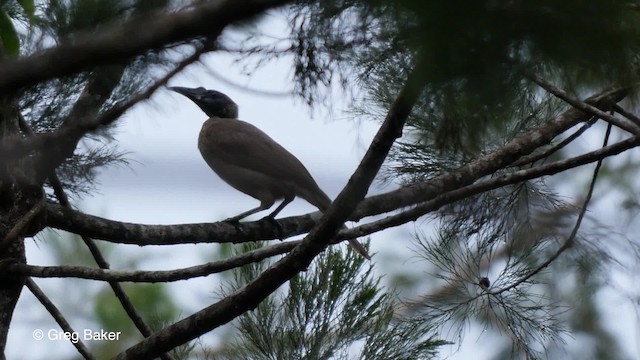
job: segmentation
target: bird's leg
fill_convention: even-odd
[[[244,212],[232,217],[225,219],[224,222],[233,223],[237,223],[241,220],[249,216],[261,211],[268,209],[271,206],[265,206],[265,204],[261,204],[261,205],[257,207]]]
[[[295,196],[288,196],[284,198],[284,199],[275,210],[265,217],[264,219],[270,218],[271,219],[275,219],[276,215],[285,207],[294,200]]]
[[[291,196],[292,197],[285,197],[284,199],[275,210],[268,215],[264,217],[261,221],[268,221],[277,229],[279,238],[282,238],[284,231],[279,223],[275,220],[275,216],[286,206],[290,203],[292,202],[295,197]]]
[[[228,223],[234,226],[236,230],[237,231],[242,234],[244,234],[244,233],[240,227],[239,221],[253,214],[269,208],[271,206],[265,206],[265,204],[261,203],[261,205],[257,207],[244,212],[235,216],[228,218],[222,221]]]

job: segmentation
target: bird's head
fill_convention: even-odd
[[[191,100],[203,110],[209,117],[232,118],[238,118],[238,105],[226,95],[220,92],[213,90],[208,90],[202,87],[195,88],[177,87],[169,87],[167,88],[185,96]]]

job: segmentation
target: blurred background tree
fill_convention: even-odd
[[[0,137],[48,133],[106,115],[132,98],[165,82],[164,75],[199,58],[185,58],[183,53],[213,51],[236,56],[238,67],[251,72],[278,60],[291,68],[291,91],[313,111],[330,107],[336,97],[349,97],[353,118],[380,121],[397,100],[409,74],[417,71],[423,88],[409,115],[403,135],[391,150],[378,179],[409,189],[442,188],[442,192],[393,209],[397,216],[417,210],[403,222],[420,219],[415,228],[414,246],[422,267],[394,267],[388,277],[389,294],[380,295],[378,284],[354,259],[329,251],[319,258],[310,274],[323,275],[328,268],[351,274],[340,281],[344,289],[361,284],[354,292],[370,289],[384,311],[366,321],[401,324],[400,318],[414,317],[424,322],[412,330],[424,332],[424,338],[416,337],[415,346],[429,345],[421,356],[432,357],[436,338],[462,343],[471,323],[481,327],[485,336],[500,339],[492,352],[495,359],[540,358],[628,359],[609,329],[598,297],[624,274],[637,274],[639,247],[632,234],[638,204],[635,156],[618,155],[638,145],[640,120],[636,114],[640,4],[632,1],[429,1],[293,0],[279,13],[289,32],[280,38],[265,29],[262,11],[245,16],[215,39],[207,33],[181,33],[157,46],[142,47],[136,54],[75,69],[71,75],[53,76],[3,96]],[[74,40],[81,33],[104,31],[150,13],[163,15],[196,10],[216,2],[198,1],[5,1],[1,2],[0,33],[6,64]],[[2,238],[39,199],[36,189],[44,188],[46,200],[68,206],[65,191],[78,196],[94,191],[96,171],[106,165],[127,162],[112,138],[113,125],[94,127],[61,159],[38,154],[55,174],[21,163],[17,172],[8,160],[3,167],[0,200],[3,210]],[[305,339],[293,341],[281,332],[306,327],[289,313],[274,312],[283,306],[302,307],[305,301],[322,301],[332,290],[323,288],[305,295],[302,289],[313,287],[314,277],[295,277],[288,285],[289,297],[274,296],[237,320],[239,340],[216,354],[225,358],[279,358],[278,354],[294,354],[316,358],[339,358],[346,353],[337,347],[314,353]],[[144,309],[162,308],[156,300],[169,295],[156,285],[128,289],[131,304],[149,321]],[[604,155],[595,155],[584,163],[596,164],[595,169],[575,169],[577,156],[614,143],[625,145],[615,159],[603,163]],[[237,287],[258,276],[268,264],[235,270]],[[119,316],[108,315],[102,292],[94,298],[97,320],[119,322]],[[355,358],[379,358],[364,338],[352,337],[366,346]],[[615,287],[637,307],[640,294],[633,288]],[[161,322],[174,320],[177,315],[173,304],[165,302]],[[625,213],[625,222],[607,213],[587,210],[598,206]],[[107,267],[91,240],[83,238],[100,267]],[[147,337],[154,328],[134,320],[140,332]],[[150,297],[146,304],[135,302],[139,290]],[[580,344],[568,349],[562,343],[572,337]],[[261,342],[272,344],[274,349],[250,347]],[[125,292],[117,282],[110,283],[116,294]],[[14,180],[24,175],[43,183]],[[343,332],[364,330],[355,323]],[[5,298],[16,300],[14,285]],[[273,322],[283,325],[267,333]],[[536,171],[554,163],[556,169]],[[68,265],[68,259],[60,257],[60,265]],[[608,91],[603,96],[579,100]]]

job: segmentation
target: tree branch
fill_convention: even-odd
[[[262,260],[269,257],[286,253],[302,242],[298,240],[276,244],[244,253],[227,259],[179,269],[158,271],[120,271],[103,268],[99,269],[82,266],[38,266],[14,263],[10,264],[0,264],[2,271],[8,274],[18,274],[28,276],[45,278],[60,277],[71,277],[92,280],[96,280],[112,282],[145,282],[149,283],[177,281],[206,276],[217,273]]]
[[[0,66],[0,93],[11,93],[22,87],[53,78],[73,74],[97,65],[119,63],[150,49],[158,49],[165,45],[200,36],[217,37],[227,25],[256,16],[269,9],[287,4],[292,0],[221,0],[219,1],[200,2],[189,10],[171,14],[156,13],[131,19],[125,22],[106,27],[102,30],[81,34],[76,34],[73,39],[55,47],[24,58],[3,61]]]
[[[24,228],[45,208],[45,201],[43,196],[28,212],[17,221],[11,229],[6,235],[0,242],[0,250],[2,250],[12,241],[20,236]]]
[[[560,142],[548,149],[538,154],[533,154],[521,158],[517,161],[512,164],[511,163],[511,167],[516,167],[531,163],[531,164],[548,157],[572,142],[580,136],[587,130],[596,123],[597,119],[598,118],[592,117],[589,121],[584,124],[576,131]]]
[[[271,240],[280,236],[278,229],[270,223],[262,221],[248,222],[243,222],[237,225],[224,222],[169,225],[146,225],[109,220],[52,204],[46,204],[48,225],[55,228],[91,237],[116,243],[131,244],[143,246],[148,245],[165,245],[199,243],[240,243],[263,240]],[[286,237],[307,233],[315,225],[318,218],[318,212],[305,215],[280,219],[278,221]]]
[[[555,86],[538,75],[530,71],[524,71],[525,76],[527,78],[558,98],[568,103],[575,108],[599,118],[634,135],[640,134],[640,127],[634,123],[628,123],[609,114],[603,111],[596,106],[589,104],[589,100],[583,101],[569,94],[565,91]],[[601,104],[608,108],[612,108],[614,104]]]
[[[346,230],[341,231],[338,236],[339,240],[361,237],[392,227],[398,226],[417,219],[424,215],[437,210],[443,206],[487,191],[496,189],[501,187],[544,176],[553,175],[570,169],[589,164],[595,161],[601,161],[605,158],[616,155],[640,145],[640,136],[635,136],[612,145],[603,147],[597,150],[579,156],[532,168],[501,175],[490,179],[481,181],[440,195],[429,201],[419,204],[412,208],[382,219]]]
[[[31,278],[27,278],[25,285],[47,310],[51,314],[62,330],[68,333],[76,333],[59,310]],[[90,360],[94,360],[96,359],[80,339],[76,341],[71,341],[72,344],[85,359]]]
[[[52,226],[63,230],[82,233],[97,228],[103,239],[111,242],[142,245],[168,245],[194,243],[238,243],[273,239],[279,235],[274,227],[261,221],[240,223],[237,228],[224,222],[195,224],[161,225],[145,225],[119,222],[88,215],[74,210],[62,208],[57,205],[47,204],[47,216]],[[398,226],[416,219],[443,206],[486,191],[540,177],[552,175],[616,155],[640,145],[640,136],[636,136],[579,156],[505,174],[485,180],[441,194],[431,200],[419,204],[412,208],[376,221],[348,229],[342,230],[338,233],[338,240],[352,239],[368,235],[392,227]],[[315,223],[315,213],[304,215],[279,219],[278,223],[283,227],[284,238],[308,232]]]

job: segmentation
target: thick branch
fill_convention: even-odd
[[[96,65],[120,63],[136,55],[141,54],[150,49],[158,49],[165,45],[200,36],[217,37],[227,25],[241,20],[248,19],[269,9],[286,4],[291,0],[225,0],[202,2],[189,10],[171,14],[155,13],[110,26],[101,30],[74,36],[73,40],[25,58],[5,61],[0,65],[0,93],[10,93],[19,88],[49,79],[76,73]]]
[[[97,239],[107,240],[111,242],[138,245],[164,245],[198,243],[241,243],[262,240],[270,240],[279,236],[279,231],[269,222],[261,221],[240,223],[238,226],[225,222],[170,225],[146,225],[114,221],[86,214],[54,204],[47,204],[46,208],[48,224],[52,227]],[[306,233],[315,225],[317,218],[317,213],[295,217],[286,218],[277,220],[282,228],[282,234],[289,236]]]
[[[547,158],[578,138],[587,130],[596,123],[597,119],[598,118],[592,117],[592,119],[585,123],[576,131],[560,142],[540,153],[534,153],[527,156],[521,158],[517,161],[512,164],[511,163],[511,167],[516,167],[521,166],[527,164],[532,164],[540,160]]]

